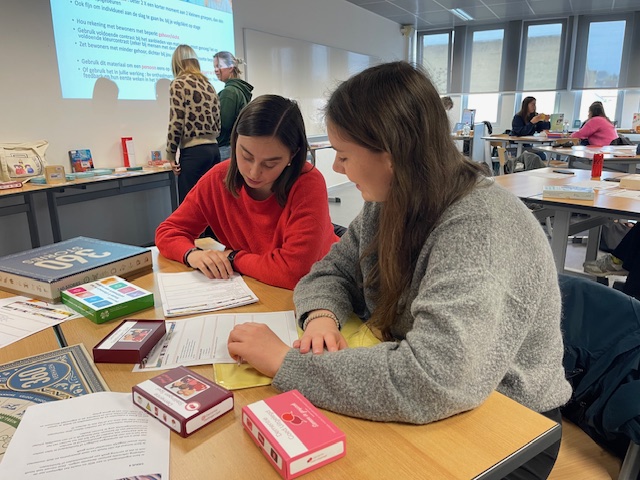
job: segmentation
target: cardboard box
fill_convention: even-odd
[[[297,390],[293,390],[246,406],[242,408],[242,416],[243,426],[268,460],[284,479],[290,480],[343,457],[346,453],[346,444],[345,435],[324,415],[318,410]]]
[[[98,324],[136,312],[154,306],[153,294],[132,284],[117,276],[110,276],[97,281],[70,288],[61,292],[61,299],[64,304]]]
[[[184,367],[177,367],[132,387],[133,402],[145,411],[159,420],[182,436],[186,437],[215,420],[234,408],[234,399],[232,393],[189,369]]]
[[[543,186],[543,198],[575,199],[580,200],[594,200],[595,196],[593,188],[566,185],[562,186]]]
[[[138,364],[142,363],[154,346],[162,339],[166,332],[165,320],[147,320],[127,319],[96,345],[93,349],[94,363],[127,363]]]
[[[61,291],[79,285],[113,275],[130,278],[152,270],[152,255],[150,249],[83,237],[77,237],[68,240],[5,256],[0,258],[0,289],[14,293],[55,303],[60,301]]]
[[[640,190],[640,174],[633,174],[625,176],[620,179],[620,188],[632,190]]]
[[[45,173],[46,183],[49,184],[66,183],[66,176],[64,167],[61,165],[49,165],[45,167]]]

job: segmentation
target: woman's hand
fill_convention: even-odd
[[[236,360],[243,360],[265,375],[273,378],[281,366],[287,353],[291,350],[286,344],[279,339],[277,335],[264,324],[254,323],[243,323],[235,326],[230,333],[228,340],[228,349],[231,356]]]
[[[176,176],[180,175],[181,169],[181,168],[180,164],[174,161],[175,162],[171,162],[171,167],[173,171]]]
[[[294,342],[293,347],[299,349],[301,353],[305,354],[312,350],[314,354],[319,354],[323,353],[325,347],[330,352],[334,352],[348,347],[347,342],[338,329],[335,321],[329,317],[318,317],[310,321],[307,326],[302,337]],[[317,315],[320,311],[309,312],[312,314]]]
[[[194,250],[189,254],[185,260],[191,267],[199,270],[210,279],[228,279],[234,272],[230,262],[227,257],[231,252],[231,250],[225,250],[224,252],[212,250]]]

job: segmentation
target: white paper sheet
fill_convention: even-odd
[[[142,475],[159,475],[162,480],[169,480],[170,430],[155,419],[134,405],[130,393],[99,392],[66,400],[35,405],[28,408],[11,442],[0,466],[0,479],[73,480],[111,480]]]
[[[136,365],[132,371],[162,370],[181,366],[188,366],[219,363],[236,363],[230,355],[227,348],[228,335],[235,325],[250,322],[266,324],[287,346],[293,346],[293,342],[298,338],[298,334],[293,310],[280,312],[208,315],[195,317],[178,321],[166,321],[167,334],[163,337],[149,354],[144,365]]]
[[[157,278],[164,315],[169,318],[184,315],[208,312],[235,307],[257,302],[258,298],[251,290],[240,275],[234,274],[229,280],[219,279],[210,279],[198,271],[176,273],[158,273]]]
[[[15,296],[0,300],[0,348],[15,342],[28,336],[72,318],[76,318],[80,316],[62,304],[52,304],[20,296]]]

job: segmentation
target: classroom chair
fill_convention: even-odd
[[[577,425],[593,439],[624,460],[617,480],[636,480],[640,471],[640,390],[640,301],[621,292],[585,278],[559,274],[563,308],[562,326],[565,349],[563,362],[567,378],[573,386],[572,398],[562,409],[563,415]]]

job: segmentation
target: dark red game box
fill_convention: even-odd
[[[141,383],[132,388],[133,399],[134,403],[184,437],[188,436],[234,408],[234,400],[232,392],[228,391],[202,376],[185,367],[177,367]]]
[[[93,348],[94,363],[130,363],[137,364],[142,363],[154,346],[162,339],[166,332],[165,320],[158,320],[126,319],[115,329]]]

